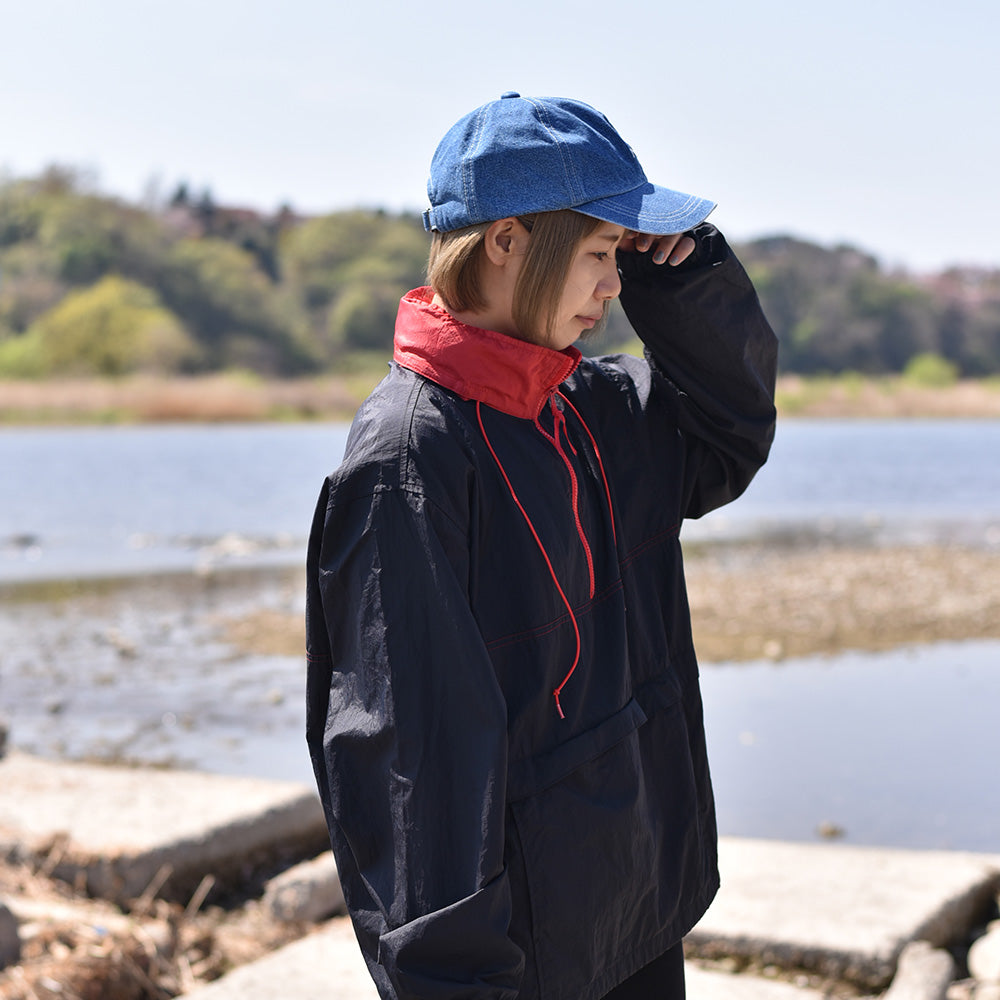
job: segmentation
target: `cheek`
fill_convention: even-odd
[[[587,298],[593,291],[594,283],[590,281],[587,276],[579,273],[571,273],[563,289],[562,302],[568,307],[574,303],[578,304],[582,300]]]

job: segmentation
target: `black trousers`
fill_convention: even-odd
[[[682,944],[678,944],[606,994],[603,1000],[685,1000],[684,956]]]

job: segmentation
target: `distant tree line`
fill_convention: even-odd
[[[217,205],[209,192],[193,193],[183,184],[163,204],[141,207],[99,194],[76,172],[53,168],[38,177],[0,182],[0,376],[116,375],[140,371],[175,373],[244,369],[267,375],[291,375],[338,370],[360,352],[389,352],[398,299],[403,292],[423,282],[428,240],[417,216],[358,210],[305,218],[286,208],[272,215]],[[788,373],[891,373],[933,359],[959,374],[981,376],[1000,372],[1000,270],[952,269],[927,278],[883,270],[875,258],[851,247],[825,248],[785,236],[752,241],[738,248],[782,343],[781,366]],[[615,310],[605,331],[586,346],[592,352],[623,344],[632,335],[620,310]]]
[[[885,272],[874,257],[851,247],[827,249],[787,236],[756,240],[740,249],[769,318],[781,340],[783,370],[805,374],[850,371],[872,374],[900,372],[914,359],[933,354],[953,364],[960,375],[983,376],[1000,372],[1000,269],[952,268],[934,275],[915,277],[904,272]]]

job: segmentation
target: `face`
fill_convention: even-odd
[[[607,304],[620,294],[621,286],[615,255],[615,251],[625,233],[624,228],[610,223],[603,223],[579,244],[564,285],[554,323],[545,344],[559,351],[571,345],[586,331],[593,328],[603,315]]]

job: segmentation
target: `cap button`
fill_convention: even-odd
[[[508,91],[501,94],[501,99],[517,98],[521,97],[519,93],[515,91]]]

